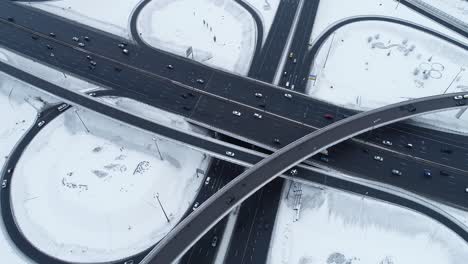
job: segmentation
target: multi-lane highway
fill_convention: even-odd
[[[253,85],[257,84],[266,89],[256,90],[248,85],[241,85],[243,78],[237,76],[238,85],[228,82],[220,75],[226,75],[229,81],[228,74],[213,70],[209,82],[188,87],[146,71],[135,68],[126,63],[140,64],[138,52],[135,57],[122,55],[116,46],[117,52],[111,52],[112,49],[103,49],[115,58],[99,57],[98,66],[93,70],[88,69],[85,55],[102,56],[91,52],[101,45],[101,40],[97,41],[93,37],[86,50],[70,47],[72,41],[58,35],[54,38],[42,34],[36,41],[30,36],[34,33],[17,28],[20,19],[16,18],[14,23],[2,21],[0,30],[6,30],[11,37],[10,41],[3,43],[11,48],[23,50],[26,54],[99,83],[125,91],[133,88],[132,92],[151,98],[148,103],[188,117],[190,121],[255,144],[274,149],[291,142],[317,128],[354,114],[354,112],[324,103],[310,104],[311,99],[293,92],[287,93],[283,90],[253,81]],[[466,201],[454,195],[466,180],[467,154],[467,144],[462,137],[441,132],[427,133],[427,129],[404,125],[403,128],[390,128],[389,132],[384,128],[381,137],[370,135],[336,147],[337,157],[321,158],[317,161],[322,166],[335,166],[341,170],[355,174],[368,175],[370,170],[377,172],[372,175],[387,175],[392,168],[396,168],[414,176],[414,182],[426,170],[430,170],[432,174],[449,176],[446,180],[438,179],[442,184],[441,189],[434,190],[426,186],[410,185],[406,182],[394,181],[394,184],[410,188],[448,202],[461,205]],[[383,145],[383,140],[387,141],[387,135],[394,136],[398,143],[391,146]],[[355,154],[344,160],[339,157],[350,149]],[[162,66],[152,68],[158,71],[174,72]],[[374,156],[383,156],[384,162],[371,161]],[[50,56],[47,45],[53,45],[54,58]],[[333,112],[335,119],[329,120],[322,116]],[[196,82],[192,76],[181,81]],[[23,12],[31,12],[33,18],[36,13],[20,7]],[[147,67],[155,61],[162,62],[155,59],[147,62]],[[116,67],[116,60],[124,61],[120,65]],[[107,43],[117,44],[114,40],[110,39]],[[170,55],[162,53],[162,60]],[[31,24],[31,20],[25,20],[24,24]],[[115,67],[125,70],[115,72]],[[145,54],[148,59],[155,55]],[[234,115],[235,110],[242,115]],[[259,109],[251,105],[260,105]],[[356,164],[365,164],[365,166],[356,166]],[[261,94],[260,98],[254,95]],[[382,180],[391,181],[386,178]]]
[[[459,97],[467,94],[458,93],[421,98],[391,105],[358,114],[345,120],[340,121],[312,133],[286,146],[255,165],[232,181],[209,199],[195,212],[187,217],[178,225],[143,259],[142,264],[153,263],[172,263],[192,244],[212,226],[237,205],[273,179],[312,156],[329,147],[363,132],[414,116],[442,109],[451,109],[459,106]],[[443,223],[453,230],[468,243],[468,229],[463,223],[440,210],[433,210],[428,203],[420,202],[418,206],[424,208],[421,213],[431,212],[430,216]],[[468,100],[468,94],[466,99],[460,100]]]
[[[151,105],[185,116],[189,121],[258,145],[273,151],[315,130],[357,113],[266,84],[209,68],[201,64],[160,51],[131,44],[120,38],[40,12],[4,2],[0,4],[0,32],[12,38],[0,40],[1,45],[53,66],[67,71],[96,83],[116,89],[117,95],[136,98]],[[464,137],[403,124],[397,124],[329,149],[329,155],[314,158],[318,167],[331,166],[343,171],[388,183],[461,206],[468,207],[459,192],[466,187],[468,145]],[[138,127],[162,134],[242,165],[254,164],[265,155],[204,138],[187,135],[180,131],[171,135],[170,129],[159,126],[141,118],[131,123],[132,115],[105,106],[92,100],[88,101],[69,94],[66,99],[92,109],[118,119]],[[270,33],[262,49],[258,45],[250,75],[265,81],[271,81],[286,45],[288,35],[285,28],[290,28],[300,1],[282,1]],[[293,57],[286,63],[282,86],[290,79],[289,89],[303,74],[299,69],[307,69],[321,45],[315,43],[312,49],[306,51],[313,21],[309,11],[316,11],[318,1],[304,1],[298,21],[298,27],[292,39],[291,50],[295,50]],[[20,75],[35,85],[53,87],[48,83],[8,68],[11,75]],[[84,48],[78,48],[72,36],[88,37]],[[196,260],[201,260],[203,254],[212,255],[216,251],[200,248]],[[399,180],[389,176],[394,169],[401,171],[406,178]],[[127,56],[116,46],[123,42],[131,52]],[[89,55],[98,63],[93,68],[86,59]],[[300,176],[316,182],[310,171]],[[432,34],[459,47],[453,40]],[[385,161],[381,163],[375,161],[375,156],[384,157]],[[53,94],[61,96],[65,94],[54,88]],[[383,140],[393,142],[393,146],[382,145]],[[434,177],[421,178],[429,170]],[[252,217],[251,227],[258,218]],[[137,15],[133,14],[132,21],[136,21]],[[440,187],[433,191],[434,183]],[[370,176],[369,171],[378,172]]]
[[[117,46],[117,40],[111,38],[103,41],[95,33],[87,45],[85,50],[76,48],[71,52],[69,46],[62,46],[63,42],[76,46],[69,37],[64,38],[57,34],[57,38],[51,38],[46,35],[50,28],[34,29],[44,33],[38,41],[31,40],[31,32],[27,33],[13,46],[13,37],[9,42],[12,48],[20,50],[43,61],[74,73],[93,81],[119,89],[130,89],[138,93],[142,93],[155,100],[154,105],[186,116],[219,131],[229,131],[231,135],[258,144],[274,148],[289,143],[315,129],[350,115],[355,112],[344,109],[294,93],[288,93],[268,85],[250,80],[248,84],[244,84],[244,78],[216,70],[211,70],[191,61],[172,57],[166,53],[156,54],[148,54],[133,46],[129,49],[135,51],[133,56],[123,56]],[[439,158],[440,149],[452,148],[452,152],[465,153],[466,144],[448,145],[442,140],[431,140],[431,135],[427,135],[423,138],[417,135],[399,131],[401,135],[400,139],[412,144],[423,141],[432,147],[425,151],[416,153],[419,158],[437,163],[448,163]],[[72,25],[67,25],[61,20],[59,25],[54,25],[47,14],[36,18],[38,13],[19,8],[23,12],[29,11],[30,19],[22,22],[30,28],[36,27],[30,22],[36,19],[49,21],[52,28],[72,27],[72,32],[66,34],[72,36],[75,30],[76,35],[85,35],[81,31],[92,34],[89,30]],[[82,60],[88,54],[99,56],[97,68],[89,71],[87,62]],[[262,111],[273,114],[274,118],[268,122],[255,120],[254,114]],[[239,128],[253,125],[265,131],[273,131],[276,133],[254,133]],[[459,157],[463,160],[465,155],[454,155],[447,165],[460,166],[467,163],[456,159]],[[414,151],[403,147],[394,151],[405,154],[408,160],[414,155]],[[193,96],[187,96],[182,83],[191,84]],[[54,57],[50,59],[50,52],[44,50],[47,45],[52,45],[54,49]],[[236,111],[244,114],[244,118],[236,118],[231,112]],[[172,62],[176,70],[170,70],[164,67]],[[224,117],[227,121],[217,118],[222,110]],[[21,32],[13,30],[9,35],[16,36]],[[144,71],[127,67],[134,64]],[[201,84],[196,82],[198,76],[205,83]],[[114,67],[126,69],[117,73]],[[277,127],[288,128],[289,134]],[[177,82],[162,78],[161,75],[178,81]],[[323,117],[331,114],[333,121]],[[99,43],[93,42],[94,37],[99,38]],[[102,46],[116,46],[114,50]],[[211,123],[205,124],[210,121],[220,121],[215,124]],[[171,98],[176,104],[168,104]],[[442,138],[454,138],[451,134]],[[379,148],[390,149],[380,144]],[[16,18],[15,23],[19,24],[20,19]],[[17,12],[14,5],[10,9]],[[246,112],[239,111],[247,107]],[[420,128],[411,127],[412,131]],[[58,38],[61,44],[57,46]],[[116,62],[122,63],[116,67]],[[260,93],[261,97],[254,96]],[[220,104],[219,100],[225,102]]]

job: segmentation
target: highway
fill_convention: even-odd
[[[289,36],[294,25],[294,19],[297,13],[299,5],[301,0],[291,0],[289,1],[281,1],[278,6],[278,8],[267,37],[261,51],[260,55],[252,61],[248,75],[251,78],[260,80],[268,83],[272,83],[278,68],[286,46]]]
[[[468,173],[442,169],[437,166],[429,164],[422,160],[417,160],[413,166],[403,166],[400,154],[396,153],[387,154],[378,148],[357,148],[346,142],[339,148],[330,148],[328,157],[316,156],[314,166],[323,168],[330,163],[346,173],[386,183],[430,197],[459,207],[468,208],[468,201],[458,194],[464,190],[464,186],[468,186]],[[226,144],[209,138],[191,134],[162,126],[142,118],[111,107],[98,102],[89,97],[79,96],[71,92],[0,62],[0,70],[4,72],[62,98],[71,104],[78,105],[99,113],[104,114],[119,121],[127,123],[137,128],[153,132],[163,137],[181,142],[196,149],[206,152],[212,156],[230,161],[243,166],[256,163],[262,158],[261,153],[246,150],[231,144]],[[148,98],[140,95],[120,93],[120,96],[127,96],[147,104]],[[391,177],[390,171],[395,168],[401,170],[405,177]],[[424,177],[424,169],[431,171],[432,177]],[[374,161],[375,156],[384,157],[385,162]],[[236,156],[232,157],[225,154],[229,151]],[[362,162],[355,162],[356,157],[362,158]],[[336,162],[335,158],[345,161],[340,163]],[[324,162],[322,158],[327,158],[329,162]],[[345,170],[349,166],[353,170]],[[369,175],[369,171],[375,172]],[[449,156],[454,154],[444,154]]]
[[[231,135],[263,147],[267,146],[273,149],[280,147],[275,143],[277,138],[283,146],[315,129],[346,117],[355,113],[290,91],[292,99],[285,98],[286,92],[282,89],[249,79],[250,84],[245,85],[242,77],[204,67],[190,67],[198,63],[161,52],[157,54],[138,50],[137,46],[129,48],[137,50],[130,56],[122,55],[119,49],[107,49],[100,46],[116,46],[116,39],[99,35],[99,44],[91,41],[85,50],[77,48],[70,49],[70,45],[75,45],[70,38],[61,38],[59,34],[55,39],[42,34],[38,42],[32,39],[30,33],[2,27],[1,29],[12,30],[4,33],[13,37],[5,45],[11,48],[25,52],[29,55],[62,69],[79,75],[89,80],[118,89],[125,89],[144,94],[154,100],[153,105],[175,113],[190,117],[201,123],[217,119],[216,112],[224,110],[219,107],[229,107],[232,111],[246,105],[250,119],[241,119],[243,127],[250,127],[252,123],[265,131],[276,131],[275,134],[265,133],[252,133],[248,136],[248,131],[232,131]],[[447,145],[444,138],[454,138],[450,134],[436,140],[427,133],[423,139],[417,133],[409,134],[400,129],[401,135],[399,139],[411,144],[424,141],[431,147],[424,151],[415,151],[403,147],[393,150],[379,143],[378,148],[405,154],[404,158],[411,160],[414,155],[421,159],[453,167],[466,165],[465,154],[467,150],[466,143]],[[8,8],[0,10],[14,9],[14,12],[26,12],[30,19],[21,22],[31,27],[40,23],[32,23],[33,19],[47,20],[52,27],[55,20],[50,16],[42,17],[41,12],[32,12],[27,9],[10,4]],[[211,123],[206,125],[220,132],[230,131],[236,127],[228,127],[236,116],[230,115],[223,117],[229,119],[215,125]],[[101,50],[95,46],[102,47],[102,52],[90,54],[94,56],[101,56],[96,69],[89,71],[87,63],[83,61],[84,55]],[[259,125],[253,114],[263,111],[275,117],[271,123]],[[448,161],[440,158],[440,150],[450,148],[453,153],[459,153],[463,155],[453,155]],[[205,84],[196,84],[196,76],[204,76],[210,72],[212,77],[204,78]],[[54,57],[50,58],[50,52],[44,51],[47,42],[54,46]],[[201,108],[197,102],[218,106],[218,109]],[[172,61],[177,70],[172,72],[164,66]],[[252,85],[256,86],[255,90],[262,94],[262,98],[255,97],[252,92]],[[284,129],[269,129],[273,127],[289,127],[288,131],[297,131],[290,133],[284,133]],[[323,115],[333,113],[336,118],[332,120],[324,119]],[[69,26],[73,29],[86,30],[73,24]],[[60,25],[56,25],[58,29],[67,26],[62,20]],[[187,90],[191,90],[193,97],[186,97]],[[115,67],[124,68],[121,72],[115,73]],[[66,34],[72,36],[73,31],[67,30]],[[183,86],[184,82],[194,86],[187,87]],[[13,36],[21,38],[15,43]],[[126,68],[135,65],[142,68]],[[114,66],[119,61],[126,63]],[[58,38],[62,43],[57,47]],[[43,27],[40,32],[48,32]],[[154,71],[165,76],[155,75]],[[18,17],[14,23],[20,23]],[[419,130],[415,126],[410,130]],[[178,60],[181,64],[179,73]],[[190,74],[179,74],[187,71]],[[362,141],[358,144],[369,144]],[[225,104],[219,104],[220,99]],[[104,56],[111,56],[111,60]],[[176,81],[164,78],[176,79]]]
[[[91,110],[106,114],[110,117],[121,121],[123,120],[136,127],[157,133],[165,134],[165,130],[158,128],[159,126],[148,121],[121,111],[112,109],[113,108],[94,101],[92,98],[84,96],[78,96],[72,92],[53,85],[45,81],[2,63],[0,66],[0,70],[24,81],[37,86],[47,92],[61,97],[72,103],[86,107]],[[245,151],[245,153],[241,153],[241,149],[235,149],[236,158],[242,158],[248,160],[239,163],[250,165],[249,164],[256,164],[261,158],[265,156],[257,153]],[[171,131],[171,133],[175,139],[192,146],[198,143],[201,150],[205,146],[211,146],[209,140],[194,140],[190,137],[180,136],[180,133],[176,131]],[[315,181],[313,175],[302,169],[298,168],[300,172],[297,178]],[[326,183],[333,182],[328,176],[327,178]],[[406,180],[411,183],[411,178],[405,177]],[[225,149],[227,145],[222,145],[220,149]],[[453,195],[460,197],[459,193],[453,193]],[[384,175],[381,177],[391,178]],[[431,182],[437,186],[437,183]],[[228,160],[232,161],[227,156]],[[335,182],[340,180],[336,179]],[[211,150],[209,153],[213,153]],[[218,156],[221,156],[218,152]]]
[[[191,213],[196,203],[201,204],[205,201],[234,178],[239,175],[244,171],[244,167],[221,160],[217,159],[214,159],[208,170],[204,180],[205,183],[202,187],[190,209],[184,217]],[[179,263],[184,264],[196,264],[201,263],[206,264],[213,263],[218,249],[218,245],[222,240],[226,224],[226,220],[224,219],[217,224],[186,253],[181,259]],[[215,236],[218,242],[215,246],[211,245]],[[209,178],[208,183],[206,183],[208,178]]]
[[[295,35],[287,55],[288,57],[281,73],[280,85],[288,89],[295,90],[295,83],[301,80],[299,74],[303,68],[309,68],[312,62],[308,64],[303,62],[302,59],[306,54],[313,29],[313,27],[318,10],[320,0],[315,0],[311,1],[305,1],[301,11],[301,15],[297,25]]]
[[[278,176],[312,156],[329,147],[366,131],[418,115],[442,109],[451,109],[460,106],[454,96],[465,94],[459,93],[427,97],[390,105],[358,114],[347,119],[335,123],[314,132],[294,142],[269,156],[255,165],[249,170],[237,177],[209,199],[200,207],[176,226],[143,260],[140,264],[155,263],[172,263],[205,232],[235,207],[256,191]],[[468,242],[468,230],[462,223],[442,211],[435,210],[423,202],[417,203],[422,210],[417,210],[444,224],[455,232],[463,239]],[[405,200],[403,196],[399,200]]]

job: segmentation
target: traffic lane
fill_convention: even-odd
[[[285,83],[289,81],[290,82],[289,86],[292,90],[292,85],[296,86],[296,83],[298,76],[297,72],[298,68],[306,67],[310,67],[310,65],[303,65],[304,59],[307,49],[312,32],[313,27],[319,4],[319,0],[314,0],[310,1],[305,1],[304,5],[301,12],[301,16],[299,20],[297,29],[291,45],[290,51],[287,53],[293,52],[294,54],[293,58],[286,60],[284,70],[291,75],[283,76],[282,81]]]
[[[281,192],[284,181],[283,179],[276,179],[258,191],[242,203],[227,256],[226,264],[235,263],[266,263],[268,255],[271,237],[281,196]]]
[[[69,59],[70,53],[66,47],[57,46],[53,46],[54,57],[50,56],[50,50],[46,48],[48,40],[38,40],[39,43],[32,49],[25,49],[32,55],[41,56],[51,64],[60,65],[64,68],[69,68],[69,70],[85,75],[96,82],[105,82],[107,76],[111,73],[114,79],[111,83],[107,82],[109,86],[134,91],[138,88],[149,94],[153,94],[154,102],[152,105],[186,116],[190,115],[192,109],[196,103],[197,99],[196,93],[194,91],[190,97],[186,91],[190,91],[190,89],[181,88],[173,83],[165,79],[159,80],[146,75],[138,75],[137,70],[131,69],[127,69],[119,73],[114,73],[112,61],[108,63],[111,65],[106,65],[106,60],[102,60],[93,71],[85,67],[86,63],[82,61],[87,59],[79,56],[73,56]],[[421,156],[421,158],[441,160],[439,156],[429,155]],[[457,167],[457,160],[442,160],[442,162],[447,162]],[[16,34],[26,39],[28,39],[28,34]],[[258,140],[259,135],[250,135],[251,138]],[[7,32],[10,27],[0,27]],[[79,55],[79,50],[71,49],[71,52],[77,52]],[[286,139],[287,143],[297,138]],[[283,100],[288,100],[291,98],[287,98],[283,95]],[[25,45],[20,40],[18,45]],[[208,125],[211,120],[207,118]],[[259,99],[254,94],[253,98]],[[286,123],[281,127],[287,127]],[[322,123],[327,121],[322,119]],[[10,45],[12,43],[7,41]],[[242,131],[239,132],[241,136]],[[409,150],[403,149],[407,152]]]
[[[192,80],[191,78],[191,82],[194,82],[193,78]],[[181,107],[184,108],[184,106]],[[294,112],[293,110],[292,112]],[[169,105],[170,105],[170,104],[169,103]],[[179,111],[179,113],[180,113],[180,112]]]
[[[126,68],[116,72],[116,65],[111,61],[93,58],[96,62],[96,67],[90,64],[90,62],[81,51],[57,45],[45,39],[33,40],[28,35],[23,32],[13,31],[11,27],[4,27],[0,26],[0,33],[9,35],[9,39],[0,39],[1,44],[11,49],[18,48],[22,48],[25,54],[31,57],[39,58],[49,64],[85,77],[92,82],[118,89],[125,91],[129,91],[140,94],[148,95],[157,102],[158,107],[169,110],[178,114],[188,115],[187,110],[193,108],[197,99],[197,93],[191,93],[191,97],[186,95],[192,90],[174,84],[170,80],[154,78],[143,74],[134,69]],[[34,41],[36,45],[28,45],[28,41]]]
[[[411,162],[394,153],[389,154],[373,147],[358,148],[353,144],[348,142],[344,142],[339,145],[328,149],[329,155],[316,155],[313,159],[326,166],[331,166],[340,171],[356,175],[395,186],[449,203],[454,204],[460,207],[468,208],[468,194],[464,191],[468,186],[468,173],[441,167],[421,161],[417,162]],[[398,170],[402,175],[393,174],[391,170]],[[376,157],[381,157],[381,161]],[[322,158],[325,157],[326,161]]]
[[[212,70],[208,67],[191,63],[187,63],[187,59],[175,56],[167,52],[160,51],[156,52],[151,49],[146,49],[120,37],[79,23],[56,16],[52,14],[22,5],[15,4],[8,1],[3,1],[0,5],[0,17],[6,18],[13,17],[16,24],[24,26],[46,35],[54,33],[56,39],[64,42],[75,47],[80,42],[86,45],[84,48],[94,53],[107,57],[126,61],[128,63],[136,65],[146,70],[150,70],[157,74],[167,74],[171,77],[182,83],[189,84],[191,80],[187,78],[191,72],[199,78],[206,78],[210,75]],[[117,46],[122,43],[126,43],[130,56],[124,55],[121,48]],[[166,70],[167,65],[172,65],[178,73],[174,74]],[[79,42],[73,40],[73,37],[80,37]],[[84,36],[89,37],[90,41],[85,41]]]
[[[449,166],[457,167],[467,172],[468,172],[468,158],[466,154],[468,152],[468,148],[462,145],[465,144],[457,145],[444,143],[439,141],[420,136],[419,134],[402,133],[398,130],[394,129],[383,129],[370,132],[365,135],[360,136],[359,138],[376,145],[384,147],[391,150],[403,153],[407,153],[412,156],[418,157],[429,160],[439,159],[440,163]],[[437,159],[432,157],[437,156]]]
[[[215,159],[212,164],[208,172],[207,177],[210,177],[209,184],[203,186],[195,201],[201,204],[213,194],[238,175],[244,171],[243,167],[219,159]],[[213,263],[217,252],[217,243],[213,248],[212,244],[214,235],[218,237],[218,244],[225,230],[226,222],[223,220],[222,222],[217,224],[214,228],[191,248],[184,256],[181,261],[181,263],[189,264],[190,263]]]
[[[270,28],[270,31],[264,45],[258,65],[252,65],[249,74],[250,77],[256,78],[266,82],[272,82],[282,56],[283,50],[285,48],[287,41],[299,4],[299,0],[289,2],[285,1],[281,1],[276,12],[275,18]]]
[[[418,126],[407,123],[398,123],[388,127],[385,127],[381,130],[383,134],[387,133],[386,131],[391,129],[396,130],[400,133],[402,133],[402,137],[407,134],[411,135],[415,135],[421,138],[421,139],[442,141],[446,144],[449,144],[465,148],[468,148],[468,141],[466,140],[467,136],[465,135],[451,133],[450,137],[447,137],[447,132]]]
[[[235,149],[222,145],[215,141],[210,141],[200,137],[157,124],[145,119],[96,101],[84,95],[80,95],[52,84],[46,81],[6,64],[0,62],[0,70],[25,82],[32,84],[40,89],[69,101],[75,102],[75,104],[100,113],[128,124],[154,133],[178,141],[203,149],[208,149],[214,153],[224,156],[229,156],[225,153],[229,151],[236,154],[236,158],[241,158],[253,164],[258,161],[258,157],[254,154],[243,151],[239,149]]]
[[[239,135],[252,141],[262,143],[271,146],[281,146],[289,143],[302,136],[310,131],[302,126],[293,124],[269,114],[255,111],[245,106],[234,106],[219,99],[203,96],[200,99],[194,112],[189,118],[202,123],[209,123],[211,127],[217,128],[234,134],[233,136]],[[260,133],[263,140],[257,140]]]
[[[169,100],[163,100],[165,101],[162,101],[167,103],[167,108],[168,107],[174,107],[174,105],[172,104],[170,104],[166,102],[169,102]],[[149,83],[145,82],[143,82],[147,85],[151,85]],[[147,87],[147,91],[148,90],[153,87]],[[180,106],[180,108],[182,108],[183,110],[185,106]],[[179,112],[177,113],[181,114],[181,110],[179,108]],[[190,106],[187,106],[186,108],[190,108]],[[424,157],[422,158],[426,158],[428,157]],[[138,79],[138,77],[135,78]],[[186,109],[184,110],[188,111]],[[437,158],[437,157],[438,156],[434,157]],[[444,160],[443,160],[444,162],[446,161]],[[176,101],[177,103],[177,98]],[[102,73],[101,75],[103,75]],[[183,115],[183,112],[182,113]]]

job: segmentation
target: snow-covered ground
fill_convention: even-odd
[[[31,143],[21,158],[15,171],[11,185],[13,210],[20,228],[33,244],[41,250],[61,259],[78,262],[97,262],[114,260],[137,253],[155,244],[177,223],[189,207],[201,184],[202,177],[197,177],[196,169],[206,170],[210,158],[201,153],[188,149],[184,146],[161,139],[154,135],[134,129],[88,111],[79,110],[78,114],[72,108],[46,126]],[[168,224],[157,200],[158,196],[170,220]]]
[[[30,5],[43,10],[90,26],[131,40],[130,27],[130,20],[133,9],[137,6],[140,0],[127,0],[123,1],[103,0],[96,1],[94,0],[53,0],[55,1],[35,2],[28,2],[23,4]]]
[[[435,7],[441,10],[446,13],[455,17],[466,23],[468,20],[468,1],[466,0],[422,0],[422,1]]]
[[[267,37],[277,11],[279,4],[280,0],[242,0],[244,1],[253,7],[262,20],[264,30],[263,41],[265,41]]]
[[[466,43],[467,39],[424,16],[417,13],[394,0],[381,0],[377,1],[373,0],[357,0],[353,1],[333,0],[328,0],[326,1],[321,1],[318,8],[317,19],[315,20],[311,39],[314,39],[331,24],[339,20],[353,16],[368,15],[380,15],[393,17],[411,21],[418,24],[426,26],[434,30],[448,34]],[[460,1],[458,0],[445,0],[448,1]],[[430,0],[434,2],[438,0]]]
[[[64,73],[53,68],[47,66],[38,62],[22,56],[3,48],[0,48],[0,61],[4,62],[10,65],[20,69],[42,79],[54,84],[74,91],[81,92],[86,92],[86,91],[102,89],[101,87],[88,82],[84,81],[69,74],[64,74]],[[28,67],[24,67],[24,65],[28,65]]]
[[[410,210],[369,198],[327,188],[321,189],[303,184],[299,187],[292,189],[286,201],[289,182],[284,190],[278,213],[268,260],[269,264],[285,264],[289,263],[312,264],[410,264],[418,263],[437,264],[454,264],[465,263],[468,256],[468,246],[461,238],[441,224]],[[296,214],[294,209],[295,201],[299,199],[294,190],[302,190],[300,216],[298,221],[293,221]]]
[[[176,115],[137,101],[128,98],[114,97],[101,97],[99,99],[117,108],[122,110],[147,119],[159,124],[177,129],[190,131],[203,134],[207,133],[206,129],[201,129],[203,128],[193,126],[186,122],[182,116]]]
[[[468,55],[466,51],[426,34],[413,29],[383,22],[363,22],[349,25],[339,30],[324,44],[317,57],[311,74],[317,76],[317,81],[309,80],[307,91],[311,96],[349,108],[360,110],[366,110],[409,99],[438,94],[464,91],[468,91]],[[442,129],[447,129],[464,133],[468,133],[468,114],[463,114],[460,119],[456,118],[457,110],[428,115],[416,120],[425,124],[435,125]]]
[[[138,29],[142,38],[150,45],[185,57],[188,49],[192,46],[193,52],[193,58],[197,61],[229,71],[244,75],[248,72],[256,43],[256,27],[252,16],[242,7],[232,0],[153,0],[143,9],[138,19]]]
[[[0,73],[0,153],[0,168],[2,168],[6,159],[17,142],[24,134],[34,122],[37,114],[37,111],[41,109],[47,104],[44,100],[51,102],[50,98],[39,93],[27,85],[18,81],[7,75]],[[2,225],[0,228],[0,263],[21,264],[26,263],[20,252],[17,252],[15,247],[11,245]]]

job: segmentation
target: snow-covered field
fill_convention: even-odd
[[[51,99],[33,90],[31,87],[16,80],[7,75],[0,73],[0,123],[2,124],[0,127],[0,168],[2,168],[6,159],[17,142],[24,134],[34,122],[37,114],[37,110],[43,109],[45,103],[44,99],[48,100]],[[0,229],[0,263],[19,264],[23,264],[25,261],[20,253],[10,244],[9,239],[2,226]]]
[[[206,134],[207,130],[197,127],[193,126],[186,122],[182,116],[176,115],[134,100],[132,99],[117,97],[101,97],[99,99],[117,108],[133,114],[147,119],[159,124],[177,129],[190,131],[203,134]]]
[[[45,127],[26,150],[18,164],[11,184],[13,208],[19,227],[36,247],[58,258],[70,261],[82,262],[111,261],[137,253],[158,242],[179,220],[189,207],[201,184],[202,177],[197,177],[196,168],[206,170],[209,158],[184,146],[160,139],[156,136],[117,123],[94,113],[81,110],[77,112],[72,108]],[[170,220],[169,224],[157,200],[158,196]]]
[[[251,5],[262,20],[264,30],[263,41],[265,41],[267,37],[275,16],[277,10],[279,5],[280,0],[243,0],[247,3]]]
[[[383,22],[362,22],[350,25],[337,31],[323,46],[318,55],[312,70],[312,74],[318,76],[316,81],[311,80],[308,84],[308,94],[314,97],[353,109],[366,110],[409,99],[438,94],[464,91],[468,91],[468,54],[463,50],[431,36],[413,29]],[[446,129],[468,133],[468,114],[462,115],[460,119],[456,118],[458,110],[428,115],[417,121],[433,125],[434,120],[444,120],[435,124],[442,129]]]
[[[359,196],[327,188],[323,189],[305,185],[291,190],[287,201],[286,196],[288,188],[284,189],[274,231],[274,238],[270,250],[268,264],[275,264],[299,263],[304,264],[420,264],[456,264],[465,263],[468,256],[468,248],[465,242],[453,232],[442,225],[424,216],[409,210],[367,197]],[[299,220],[294,222],[295,211],[294,206],[296,197],[294,190],[302,190],[302,204]]]
[[[132,12],[140,1],[141,0],[127,0],[123,1],[103,0],[96,1],[94,0],[55,0],[53,1],[23,3],[43,10],[90,26],[131,40],[130,28],[129,25]]]
[[[468,1],[464,0],[422,0],[422,1],[435,7],[441,10],[446,13],[451,15],[457,18],[466,23],[468,20]]]
[[[192,46],[193,52],[193,58],[197,61],[232,72],[245,75],[248,71],[255,47],[256,41],[256,28],[254,20],[246,10],[232,0],[152,0],[142,11],[138,19],[138,29],[142,38],[150,45],[185,57],[188,49]]]
[[[393,17],[411,21],[418,24],[426,26],[434,30],[448,34],[466,43],[467,39],[462,37],[462,36],[449,30],[443,26],[420,14],[415,12],[394,0],[382,0],[378,1],[372,0],[357,0],[353,1],[333,0],[329,0],[325,1],[321,1],[319,7],[311,38],[313,40],[326,28],[331,24],[339,20],[353,16],[368,15],[380,15]],[[448,1],[460,1],[458,0],[445,0]],[[434,2],[438,0],[430,0]]]

